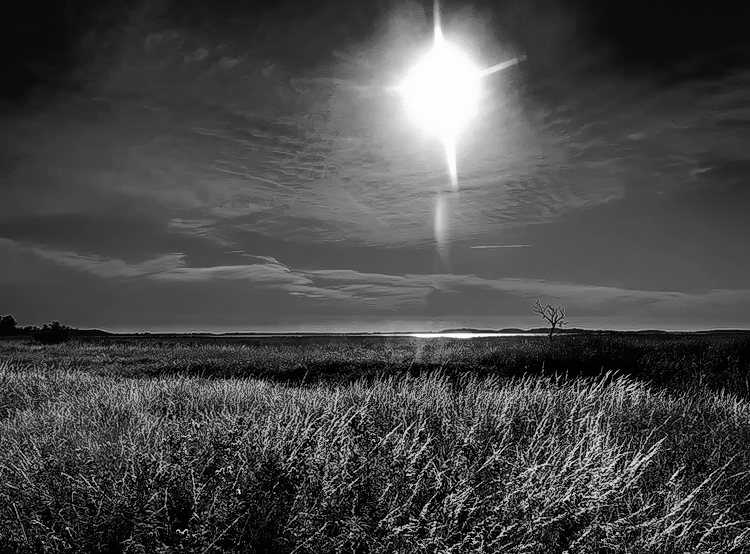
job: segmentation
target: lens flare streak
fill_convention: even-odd
[[[400,93],[404,98],[407,110],[418,124],[441,137],[446,152],[446,156],[452,191],[458,191],[458,182],[456,158],[456,146],[458,135],[467,122],[475,116],[478,109],[480,93],[479,82],[482,78],[516,65],[527,58],[523,55],[491,66],[485,69],[478,69],[469,58],[445,39],[442,33],[438,0],[434,0],[434,44],[432,50],[419,60],[408,73],[404,81],[399,86],[387,88]]]
[[[451,181],[451,187],[453,191],[458,191],[457,167],[456,158],[456,140],[455,135],[448,135],[443,138],[443,142],[445,147],[447,164]]]
[[[484,77],[492,74],[506,69],[516,65],[521,62],[526,60],[526,55],[522,55],[507,61],[499,63],[486,69],[480,71],[479,76]]]
[[[449,222],[448,211],[449,207],[444,193],[440,193],[435,198],[434,232],[438,251],[444,266],[448,266],[450,262],[448,255],[447,241],[448,235],[448,228]]]
[[[406,78],[400,85],[387,89],[400,93],[404,98],[408,110],[418,123],[441,138],[445,151],[451,189],[454,193],[459,191],[456,154],[457,140],[461,130],[478,111],[480,87],[479,83],[482,78],[511,67],[525,60],[524,55],[481,69],[477,68],[471,60],[444,38],[441,27],[438,0],[434,0],[434,44],[432,50],[427,54],[411,69]],[[445,193],[439,193],[436,199],[434,220],[436,241],[443,264],[448,264],[448,235],[449,219]]]

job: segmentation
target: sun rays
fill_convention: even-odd
[[[455,151],[455,144],[459,134],[470,120],[476,115],[479,103],[480,87],[480,70],[466,55],[443,39],[439,32],[436,36],[434,48],[414,65],[400,87],[409,114],[419,126],[438,136],[446,146],[451,145]]]
[[[460,133],[478,113],[482,78],[515,65],[524,60],[525,55],[499,63],[482,70],[463,52],[444,38],[441,27],[438,0],[434,1],[434,43],[432,49],[413,66],[400,85],[394,88],[403,96],[407,111],[419,126],[438,136],[444,146],[452,191],[458,191],[458,178],[456,162],[456,147]]]
[[[432,49],[426,54],[410,69],[402,83],[392,89],[402,95],[408,113],[418,125],[439,138],[444,147],[451,191],[458,192],[459,186],[456,150],[460,134],[480,110],[481,78],[511,67],[526,59],[522,56],[481,69],[463,52],[443,37],[438,0],[434,0],[434,43]],[[441,192],[436,199],[434,220],[435,228],[435,237],[440,255],[444,263],[449,263],[447,250],[449,221],[447,199]]]

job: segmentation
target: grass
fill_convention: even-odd
[[[20,366],[57,368],[82,371],[99,376],[114,376],[160,378],[166,375],[188,375],[222,379],[254,377],[291,384],[325,382],[341,384],[381,376],[428,373],[438,369],[452,376],[464,374],[509,376],[566,374],[570,377],[593,377],[610,370],[626,374],[661,389],[687,391],[692,389],[729,392],[750,400],[750,334],[736,335],[643,337],[602,335],[560,336],[551,342],[542,337],[517,337],[508,339],[480,338],[470,340],[399,338],[245,340],[189,339],[168,340],[150,339],[99,339],[79,340],[55,346],[43,346],[21,340],[0,340],[0,357]]]
[[[41,348],[17,341],[0,343],[0,547],[3,552],[329,552],[720,553],[750,551],[750,408],[741,377],[747,374],[747,340],[721,337],[711,342],[660,341],[556,343],[516,341],[499,348],[498,343],[394,341],[378,345],[366,341],[296,344],[161,343],[98,341]],[[589,374],[606,357],[631,368],[593,378]],[[550,367],[568,371],[567,378],[549,375]],[[518,375],[526,363],[535,374]]]

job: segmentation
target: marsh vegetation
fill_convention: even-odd
[[[17,339],[0,342],[0,543],[7,552],[398,552],[741,553],[750,551],[750,339],[739,336],[637,338],[629,337],[561,336],[552,342],[530,338],[457,340],[387,339],[242,341],[130,339],[100,339],[45,346]]]

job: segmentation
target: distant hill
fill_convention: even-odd
[[[536,328],[528,329],[514,328],[492,329],[459,328],[458,328],[451,328],[433,332],[434,333],[485,333],[502,334],[506,333],[510,334],[521,333],[549,333],[549,328]],[[585,330],[573,328],[571,329],[556,329],[554,334],[563,333],[569,333],[574,332],[576,333],[585,332]]]
[[[451,328],[433,332],[436,333],[515,333],[526,332],[525,330],[516,328],[508,328],[500,330],[492,329],[459,328]]]
[[[97,329],[74,329],[73,333],[75,337],[99,337],[114,336],[117,334],[114,333]]]

